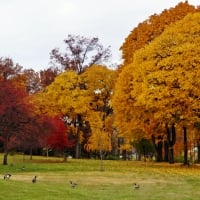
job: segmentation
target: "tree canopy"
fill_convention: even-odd
[[[190,5],[185,1],[172,8],[165,10],[160,14],[155,14],[151,16],[132,30],[121,47],[124,62],[118,70],[113,70],[103,65],[111,56],[109,47],[105,48],[100,44],[98,37],[88,38],[78,35],[69,35],[64,41],[65,49],[53,49],[51,53],[51,60],[53,64],[50,68],[36,72],[32,69],[22,70],[21,66],[15,63],[9,58],[0,58],[0,142],[2,143],[5,156],[4,162],[11,146],[25,150],[40,148],[51,148],[60,151],[72,146],[78,159],[78,153],[98,152],[102,159],[103,152],[111,152],[115,147],[115,152],[130,150],[133,145],[141,152],[144,145],[148,147],[150,139],[157,154],[158,160],[162,161],[162,147],[166,153],[165,158],[170,157],[173,163],[173,151],[176,141],[180,142],[184,135],[185,146],[187,146],[186,126],[196,127],[199,132],[200,116],[200,46],[200,8]],[[181,139],[177,133],[181,128],[185,131]],[[192,141],[192,133],[188,138]]]
[[[16,137],[17,133],[18,134],[24,133],[22,132],[26,130],[26,124],[32,119],[32,115],[31,113],[32,109],[31,106],[27,100],[28,100],[28,96],[24,89],[25,88],[16,87],[16,85],[12,83],[13,82],[8,80],[6,81],[0,81],[0,137],[2,144],[3,142],[4,157],[3,164],[7,164],[7,157],[9,149],[9,145],[12,139]]]
[[[160,36],[156,38],[150,43],[143,48],[135,52],[132,63],[124,67],[117,80],[115,94],[113,100],[113,104],[116,115],[116,123],[120,128],[124,128],[127,125],[129,129],[131,124],[140,124],[145,122],[145,116],[150,113],[150,118],[169,123],[179,122],[188,120],[191,121],[199,120],[199,99],[200,95],[199,90],[200,85],[199,68],[200,61],[199,56],[200,50],[199,46],[200,36],[200,13],[196,13],[194,14],[189,14],[184,18],[168,27]]]
[[[99,39],[97,37],[89,38],[83,36],[77,35],[68,35],[67,39],[64,40],[65,45],[66,45],[64,53],[61,53],[59,49],[57,48],[53,49],[51,52],[51,58],[54,64],[54,65],[58,64],[62,66],[65,70],[72,70],[78,72],[76,73],[81,73],[86,69],[84,68],[89,67],[95,64],[104,64],[104,62],[108,61],[111,55],[110,51],[110,47],[105,48],[99,43]]]
[[[77,115],[82,122],[87,121],[92,131],[91,138],[99,139],[95,135],[105,129],[106,119],[112,111],[110,104],[110,99],[113,92],[114,76],[114,71],[107,68],[103,66],[95,65],[86,69],[86,71],[81,74],[78,74],[74,71],[70,71],[68,70],[60,74],[51,85],[50,85],[41,93],[36,97],[37,101],[41,107],[42,111],[50,113],[53,115],[57,115],[58,113],[62,116],[66,116],[72,121],[76,121]],[[92,145],[87,146],[87,148],[98,148],[97,146],[93,147],[94,141],[93,141]],[[107,132],[104,137],[110,138],[109,133]],[[107,144],[107,148],[110,149],[110,144]],[[77,134],[76,130],[74,134]],[[110,143],[110,139],[106,139],[109,141]],[[97,140],[96,144],[99,142]]]
[[[155,14],[151,15],[148,19],[138,24],[138,26],[134,28],[125,40],[120,49],[121,51],[122,49],[122,57],[124,60],[124,64],[132,63],[133,59],[133,53],[137,50],[143,47],[147,44],[148,44],[161,34],[165,29],[168,25],[172,24],[179,20],[183,18],[189,13],[199,12],[200,8],[199,7],[195,8],[193,5],[189,5],[187,1],[183,2],[185,3],[181,2],[176,6],[174,8],[166,9],[159,14]]]

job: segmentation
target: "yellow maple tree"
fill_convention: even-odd
[[[112,109],[110,105],[110,100],[113,93],[113,89],[114,81],[115,71],[102,66],[95,65],[95,66],[89,68],[81,75],[86,85],[88,90],[88,94],[91,98],[90,105],[90,112],[88,112],[88,116],[91,128],[92,131],[88,141],[85,146],[87,150],[96,151],[100,151],[100,154],[102,154],[102,151],[111,151],[111,135],[112,131],[110,125],[107,121],[112,113]]]
[[[116,124],[121,131],[125,134],[130,134],[132,129],[138,125],[143,129],[148,115],[151,122],[155,121],[170,124],[176,123],[183,127],[188,126],[196,121],[199,121],[199,111],[200,103],[199,101],[200,93],[199,89],[200,85],[200,61],[199,57],[200,49],[199,45],[200,39],[200,13],[198,13],[189,14],[184,18],[169,26],[165,30],[160,36],[156,38],[150,43],[143,48],[135,52],[132,63],[124,67],[119,75],[117,80],[115,93],[113,99],[113,105],[116,117]]]
[[[76,72],[67,70],[67,71],[62,73],[57,77],[55,78],[54,82],[45,88],[44,91],[35,95],[39,106],[37,107],[43,112],[47,112],[52,115],[60,115],[75,122],[81,123],[83,127],[85,121],[89,125],[91,130],[90,137],[87,144],[87,141],[85,145],[87,150],[92,150],[99,149],[99,143],[101,139],[101,146],[102,150],[110,151],[111,147],[111,143],[110,134],[105,131],[105,120],[112,110],[109,105],[113,89],[114,71],[103,66],[95,65],[86,69],[83,73],[77,74]],[[78,143],[82,143],[84,139],[83,138],[83,132],[78,126],[74,128],[70,128],[71,132],[78,137]],[[100,133],[101,138],[99,136]]]
[[[124,60],[124,64],[128,65],[127,64],[132,62],[133,60],[133,53],[137,50],[143,47],[147,44],[154,40],[157,37],[164,31],[167,26],[183,18],[189,13],[199,12],[200,11],[199,7],[196,7],[187,3],[189,2],[188,1],[182,2],[178,4],[173,8],[163,10],[160,14],[155,14],[151,15],[148,19],[138,24],[138,26],[134,28],[131,32],[127,37],[121,47],[120,50],[122,50],[122,57]]]

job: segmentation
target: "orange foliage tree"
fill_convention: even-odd
[[[113,100],[113,104],[116,115],[116,124],[120,129],[131,132],[131,126],[134,127],[138,125],[141,127],[145,120],[148,113],[152,113],[149,115],[150,120],[156,120],[159,122],[172,125],[174,123],[181,126],[186,127],[199,120],[199,89],[200,85],[199,78],[199,57],[200,49],[198,45],[200,40],[199,33],[200,13],[196,13],[194,14],[189,14],[184,18],[171,25],[158,37],[153,41],[135,53],[133,58],[133,62],[123,68],[117,80],[115,94]]]
[[[194,6],[190,5],[189,5],[187,1],[183,2],[185,3],[181,2],[176,6],[173,8],[168,9],[164,10],[161,14],[155,14],[151,16],[146,20],[143,22],[139,23],[137,27],[133,29],[124,42],[120,49],[122,52],[122,57],[124,60],[124,64],[132,63],[133,59],[133,53],[137,50],[143,47],[147,44],[148,44],[161,34],[165,29],[168,25],[172,24],[177,21],[183,18],[189,13],[199,12],[200,8],[199,7],[195,8]]]
[[[56,78],[52,84],[45,88],[45,90],[35,96],[40,107],[39,109],[43,112],[47,112],[53,115],[61,115],[67,119],[73,127],[70,126],[69,129],[77,138],[76,150],[76,157],[78,157],[80,145],[84,140],[83,135],[84,126],[87,122],[91,127],[92,132],[94,133],[93,138],[97,139],[99,137],[94,137],[94,135],[100,132],[95,130],[104,130],[104,135],[108,139],[104,141],[110,141],[109,135],[105,128],[106,120],[111,110],[109,106],[110,100],[112,93],[114,71],[102,66],[91,66],[84,72],[82,74],[78,74],[74,71],[66,71],[62,73]],[[98,147],[93,145],[93,147],[90,145],[86,147],[93,150]],[[107,150],[110,150],[110,142],[105,145]]]
[[[88,94],[91,98],[89,105],[90,105],[87,117],[90,124],[91,130],[91,134],[85,146],[89,151],[98,151],[102,159],[103,152],[111,151],[112,147],[111,146],[111,141],[113,132],[112,125],[112,108],[110,104],[110,100],[113,93],[113,90],[115,71],[111,70],[103,66],[95,65],[85,70],[86,71],[81,75],[87,87]]]

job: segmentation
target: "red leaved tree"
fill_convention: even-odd
[[[27,95],[28,95],[25,91],[25,89],[15,85],[11,80],[2,80],[4,81],[0,81],[0,138],[3,145],[4,154],[3,163],[5,166],[7,163],[7,158],[9,150],[9,145],[12,140],[19,134],[23,133],[24,129],[31,119],[31,114],[30,105],[27,100]]]
[[[62,152],[63,152],[70,148],[74,146],[75,142],[74,140],[69,140],[68,134],[67,133],[67,129],[65,124],[61,119],[60,117],[55,117],[50,119],[51,128],[49,136],[47,138],[47,145],[51,148],[57,151]]]
[[[49,121],[47,116],[42,116],[44,115],[39,116],[33,113],[32,116],[32,118],[28,124],[27,123],[23,131],[24,132],[16,136],[13,144],[13,147],[19,149],[24,152],[29,152],[30,154],[30,159],[32,159],[32,154],[34,150],[37,150],[43,148],[46,144],[46,137],[49,135],[50,131],[51,124]]]

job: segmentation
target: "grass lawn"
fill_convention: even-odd
[[[2,177],[0,180],[0,200],[78,200],[156,200],[199,200],[200,196],[200,167],[196,166],[189,167],[184,167],[179,164],[175,164],[171,165],[166,163],[148,163],[133,161],[103,161],[104,167],[104,171],[100,171],[100,160],[82,160],[70,159],[65,163],[63,163],[61,158],[56,158],[34,157],[31,162],[27,156],[24,161],[22,155],[8,156],[9,165],[5,166],[0,164],[0,174]],[[8,172],[12,174],[11,180],[3,180],[3,175]],[[76,188],[71,188],[69,183],[70,179],[78,184]],[[31,180],[36,174],[38,177],[38,182],[34,185]],[[140,189],[136,191],[133,187],[134,182],[140,184]],[[0,155],[0,162],[2,162],[2,155]]]

